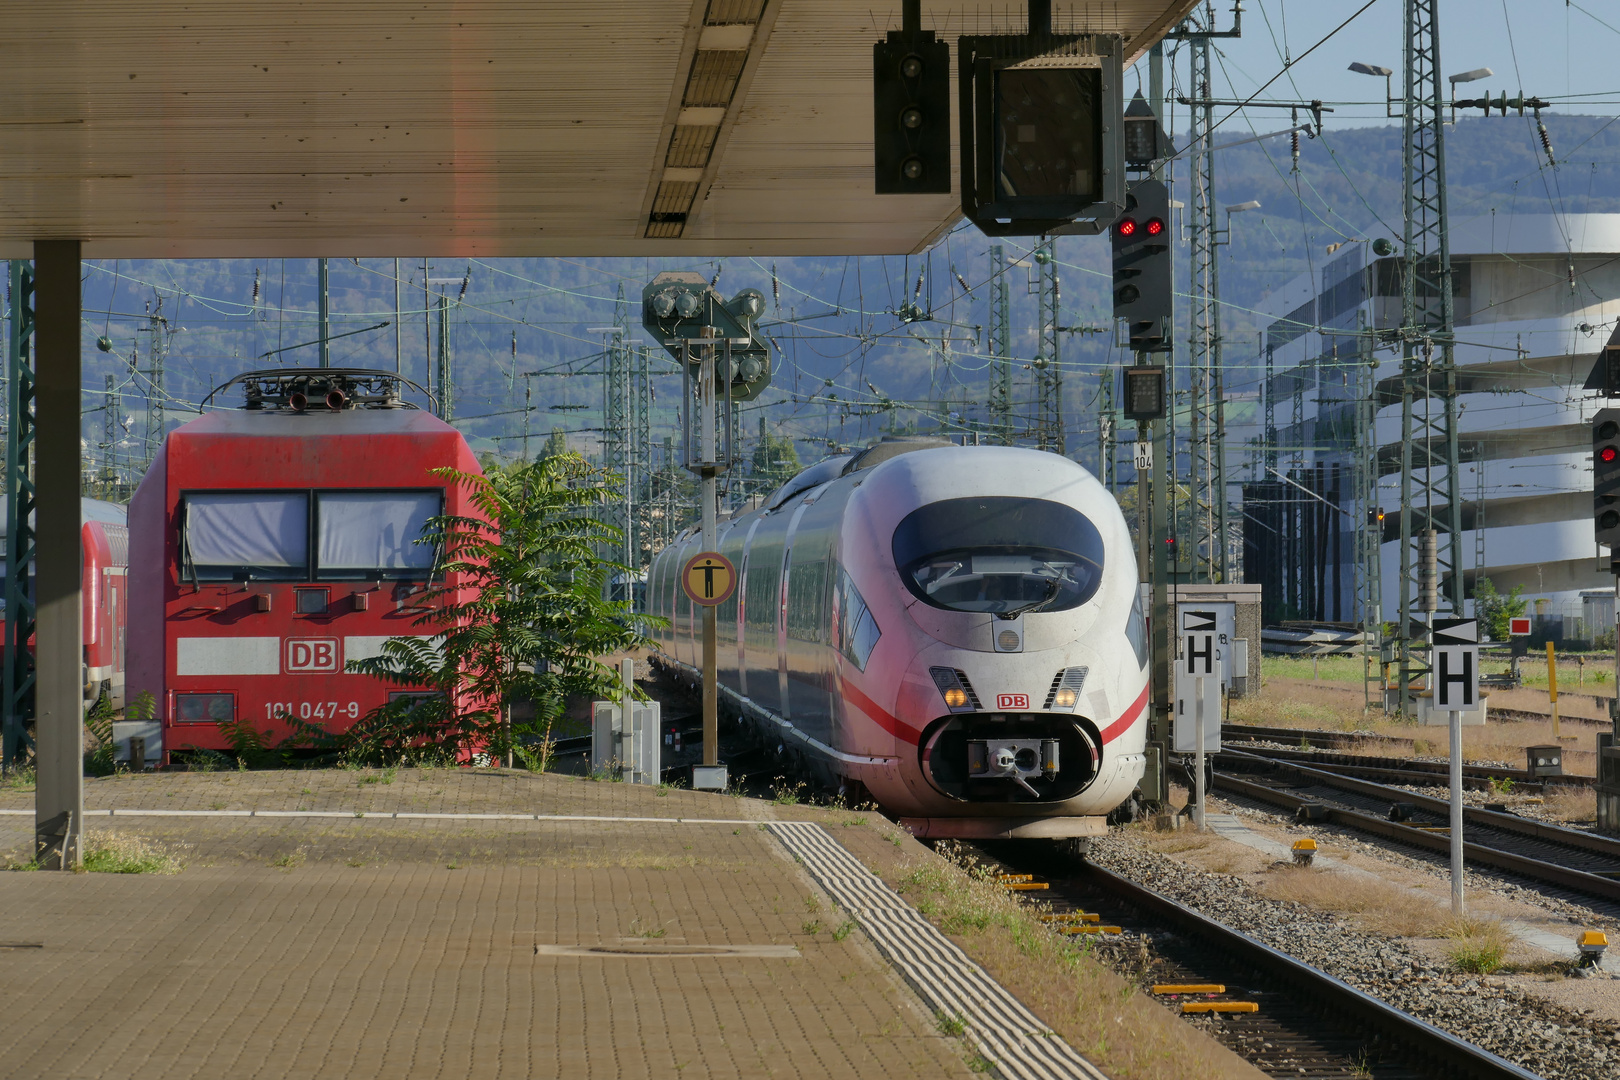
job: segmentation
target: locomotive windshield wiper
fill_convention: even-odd
[[[1041,599],[1011,610],[997,613],[998,618],[1010,621],[1025,613],[1037,610],[1048,605],[1056,599],[1061,587],[1060,579],[1054,578],[1048,581],[1046,596]]]

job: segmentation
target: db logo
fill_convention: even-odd
[[[996,700],[996,708],[1003,710],[1028,710],[1030,706],[1028,694],[999,694]]]
[[[337,638],[302,638],[284,640],[284,673],[335,673],[341,670]]]

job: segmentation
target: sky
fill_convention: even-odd
[[[1460,97],[1525,93],[1548,99],[1561,111],[1614,115],[1620,111],[1620,5],[1608,0],[1440,0],[1439,38],[1442,73],[1447,76],[1487,66],[1495,75],[1459,87]],[[1336,111],[1326,119],[1327,126],[1355,127],[1386,123],[1383,79],[1347,71],[1352,60],[1392,68],[1394,92],[1400,93],[1404,33],[1402,0],[1373,0],[1369,7],[1273,83],[1258,100],[1321,100]],[[1356,12],[1364,0],[1245,0],[1242,38],[1217,40],[1215,97],[1246,98],[1284,67],[1285,57],[1299,57]],[[1286,127],[1284,112],[1255,109],[1247,119],[1237,115],[1222,125],[1234,135]],[[1216,28],[1231,28],[1231,0],[1216,0]],[[1185,109],[1178,106],[1171,128],[1185,131]],[[1179,80],[1186,79],[1186,59],[1178,57]],[[1136,66],[1145,90],[1146,59]],[[1134,90],[1134,79],[1127,78],[1127,92]]]

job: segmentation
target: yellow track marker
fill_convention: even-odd
[[[1058,926],[1059,933],[1070,934],[1082,934],[1099,933],[1107,935],[1117,935],[1122,934],[1122,928],[1116,926],[1080,925]]]
[[[1157,984],[1152,987],[1152,993],[1157,994],[1219,994],[1227,992],[1224,984]]]
[[[1009,883],[1013,883],[1030,882],[1034,880],[1033,875],[1027,874],[997,874],[997,881],[1004,884]]]
[[[1100,922],[1100,915],[1096,913],[1075,912],[1048,914],[1040,916],[1042,922]]]
[[[1219,1012],[1223,1013],[1253,1013],[1258,1011],[1258,1004],[1253,1002],[1188,1002],[1182,1004],[1181,1009],[1183,1014]]]
[[[1031,891],[1048,890],[1050,887],[1048,883],[1026,882],[1001,882],[1001,883],[1003,888],[1012,891]]]

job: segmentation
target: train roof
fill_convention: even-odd
[[[426,411],[408,408],[356,409],[341,410],[313,409],[302,412],[285,409],[223,409],[210,412],[175,429],[168,438],[174,439],[198,436],[291,437],[336,437],[390,435],[461,435],[455,428]]]
[[[856,453],[829,456],[804,469],[777,489],[765,502],[763,507],[767,512],[780,506],[797,494],[851,472],[873,467],[902,454],[922,450],[957,446],[949,439],[941,436],[923,435],[886,435]]]
[[[126,525],[128,512],[126,505],[90,498],[81,498],[81,518],[83,522],[99,522],[107,524]],[[9,535],[9,507],[0,503],[0,538]]]

